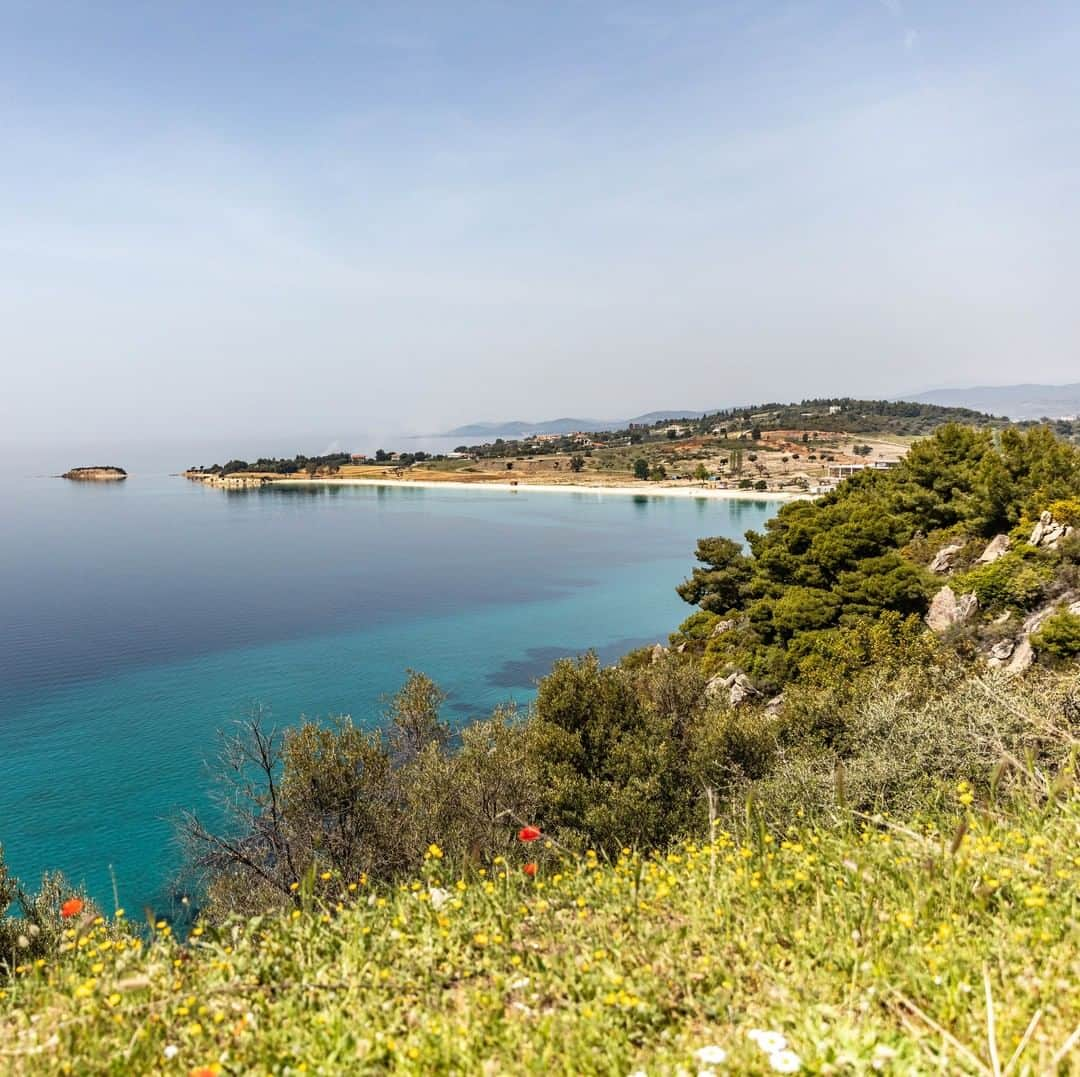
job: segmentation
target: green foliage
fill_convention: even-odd
[[[1008,608],[1028,610],[1038,603],[1054,576],[1054,562],[1052,557],[1040,553],[1030,546],[1024,545],[1011,550],[991,564],[978,566],[955,578],[952,585],[957,593],[975,592],[982,608],[992,611]]]
[[[643,458],[638,458],[634,463],[633,467],[635,477],[639,480],[647,480],[649,477],[649,466],[647,461]]]
[[[720,613],[741,603],[746,596],[746,587],[752,575],[751,562],[743,555],[741,546],[733,540],[722,537],[700,539],[694,556],[706,567],[694,569],[690,578],[677,587],[677,592],[686,602],[700,606],[706,611]]]
[[[0,984],[5,973],[21,966],[28,966],[55,952],[59,944],[65,924],[60,915],[61,904],[70,897],[85,897],[81,892],[72,888],[60,873],[45,873],[37,893],[28,893],[10,873],[5,863],[2,844],[0,847]],[[81,919],[92,918],[95,914],[90,903],[86,901],[86,911]],[[18,908],[18,915],[10,915],[11,906]]]
[[[670,839],[687,821],[687,759],[684,738],[703,701],[703,682],[695,669],[669,659],[637,675],[621,668],[603,668],[592,654],[578,661],[560,660],[539,686],[530,727],[530,743],[536,760],[540,791],[539,818],[548,830],[577,845],[592,844],[612,850],[630,844],[650,847]]]
[[[1067,660],[1080,655],[1080,615],[1072,613],[1067,609],[1061,609],[1049,617],[1032,637],[1031,642],[1037,653],[1045,653],[1061,660]]]
[[[989,1074],[995,1071],[1056,1075],[1071,1072],[1080,987],[1080,863],[1080,798],[1065,783],[1057,791],[1011,767],[997,781],[953,780],[968,762],[954,756],[945,783],[922,783],[915,812],[858,815],[852,805],[879,803],[872,790],[893,787],[887,775],[823,772],[829,808],[801,819],[790,801],[775,832],[767,828],[772,801],[738,799],[730,828],[702,825],[691,839],[660,850],[626,850],[608,859],[543,846],[517,847],[485,872],[437,847],[399,887],[330,874],[306,882],[293,909],[200,924],[186,941],[162,929],[140,944],[118,923],[86,926],[82,942],[0,986],[0,1041],[5,1076],[18,1077],[176,1073],[463,1074],[603,1075],[716,1071],[735,1073]],[[885,766],[919,746],[917,725],[890,739],[891,709],[868,720]],[[1025,738],[1007,695],[996,709],[984,692],[971,706]],[[769,1053],[749,1033],[758,1028],[784,1040],[788,1054]],[[535,879],[520,871],[526,856],[538,864]],[[810,793],[819,791],[817,774],[804,773]],[[931,743],[916,758],[934,764]]]
[[[745,632],[705,643],[709,668],[732,668],[735,664],[764,680],[766,689],[779,687],[799,670],[786,652],[802,653],[801,640],[889,612],[915,618],[925,613],[930,595],[941,584],[920,566],[933,554],[926,534],[966,536],[973,552],[995,534],[1019,525],[1056,499],[1067,514],[1069,497],[1080,502],[1080,452],[1041,427],[1025,432],[1009,428],[996,437],[990,430],[947,425],[915,445],[897,469],[860,472],[817,501],[784,504],[762,533],[749,532],[749,578],[741,579],[737,604],[723,575],[717,577],[717,595],[710,593],[708,574],[699,569],[678,591],[685,599],[713,612],[740,612],[750,628]],[[1043,596],[1055,573],[1055,562],[1022,546],[990,566],[979,566],[953,584],[956,589],[975,590],[984,608],[1029,608]]]

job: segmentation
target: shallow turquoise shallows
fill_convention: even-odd
[[[697,537],[756,529],[776,510],[773,503],[616,495],[311,486],[227,493],[172,478],[134,478],[120,484],[76,484],[55,479],[5,480],[0,518],[0,836],[10,867],[28,883],[48,869],[60,869],[111,908],[113,872],[122,904],[171,912],[180,853],[174,839],[177,815],[188,808],[211,812],[218,734],[260,707],[279,725],[342,713],[374,725],[409,667],[429,673],[449,695],[445,716],[457,724],[487,713],[499,702],[527,703],[554,658],[594,648],[608,661],[632,647],[664,638],[689,611],[673,590],[690,568]]]

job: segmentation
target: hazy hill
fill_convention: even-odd
[[[532,434],[565,434],[583,431],[619,430],[632,423],[648,425],[658,422],[683,418],[699,418],[708,413],[696,410],[654,411],[628,419],[608,420],[568,417],[536,422],[522,421],[478,422],[458,427],[446,432],[445,437],[511,437],[516,438]]]
[[[987,386],[934,390],[906,396],[902,400],[930,403],[944,406],[965,407],[992,414],[1007,416],[1015,421],[1045,418],[1069,418],[1080,415],[1080,382],[1063,385],[1022,384],[1003,386]]]

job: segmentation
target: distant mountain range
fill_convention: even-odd
[[[1080,415],[1080,382],[1063,385],[1022,384],[1003,386],[987,386],[936,390],[900,397],[896,399],[953,407],[964,407],[1016,420],[1035,420],[1043,418],[1071,418]]]
[[[503,437],[516,438],[537,434],[566,434],[583,431],[619,430],[633,424],[650,425],[657,422],[687,418],[697,419],[710,412],[687,410],[683,411],[655,411],[628,419],[616,420],[603,420],[567,417],[552,420],[533,422],[526,421],[480,422],[458,427],[446,432],[446,437],[481,438]]]

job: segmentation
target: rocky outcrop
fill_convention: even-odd
[[[736,707],[760,697],[761,693],[755,687],[747,675],[739,670],[726,676],[717,675],[710,680],[706,687],[706,694],[714,698],[722,698],[726,694],[728,703],[732,706]]]
[[[653,647],[651,651],[651,662],[654,663],[660,662],[668,652],[668,649],[658,642]]]
[[[1014,675],[1026,671],[1032,664],[1035,657],[1035,650],[1030,639],[1054,613],[1062,609],[1075,614],[1080,614],[1080,598],[1075,591],[1069,591],[1050,604],[1030,614],[1023,622],[1018,637],[1000,641],[991,648],[987,655],[987,665],[993,668],[1003,669],[1006,673]]]
[[[776,715],[782,710],[784,702],[784,693],[782,692],[768,700],[765,706],[765,712],[771,715]]]
[[[1004,534],[999,534],[993,538],[976,560],[976,564],[992,564],[1007,552],[1011,546],[1011,540],[1009,536]]]
[[[1073,534],[1074,528],[1070,526],[1055,520],[1049,511],[1044,511],[1033,529],[1029,541],[1032,546],[1050,549],[1055,549],[1062,539],[1067,538]]]
[[[242,473],[234,473],[225,475],[209,472],[188,471],[184,473],[189,480],[198,481],[211,486],[228,489],[237,489],[260,488],[271,484],[272,480],[268,475],[258,475]]]
[[[711,633],[711,637],[717,637],[733,629],[736,623],[734,619],[725,619],[716,623]]]
[[[929,565],[929,570],[936,574],[945,574],[952,570],[954,558],[963,548],[963,543],[953,543],[939,549]]]
[[[89,467],[76,467],[60,476],[66,479],[80,481],[117,481],[127,479],[127,474],[124,469],[112,466],[93,466]]]
[[[978,597],[973,593],[965,594],[958,597],[950,586],[946,585],[939,590],[932,600],[926,616],[926,623],[934,632],[943,632],[970,619],[978,609]]]

